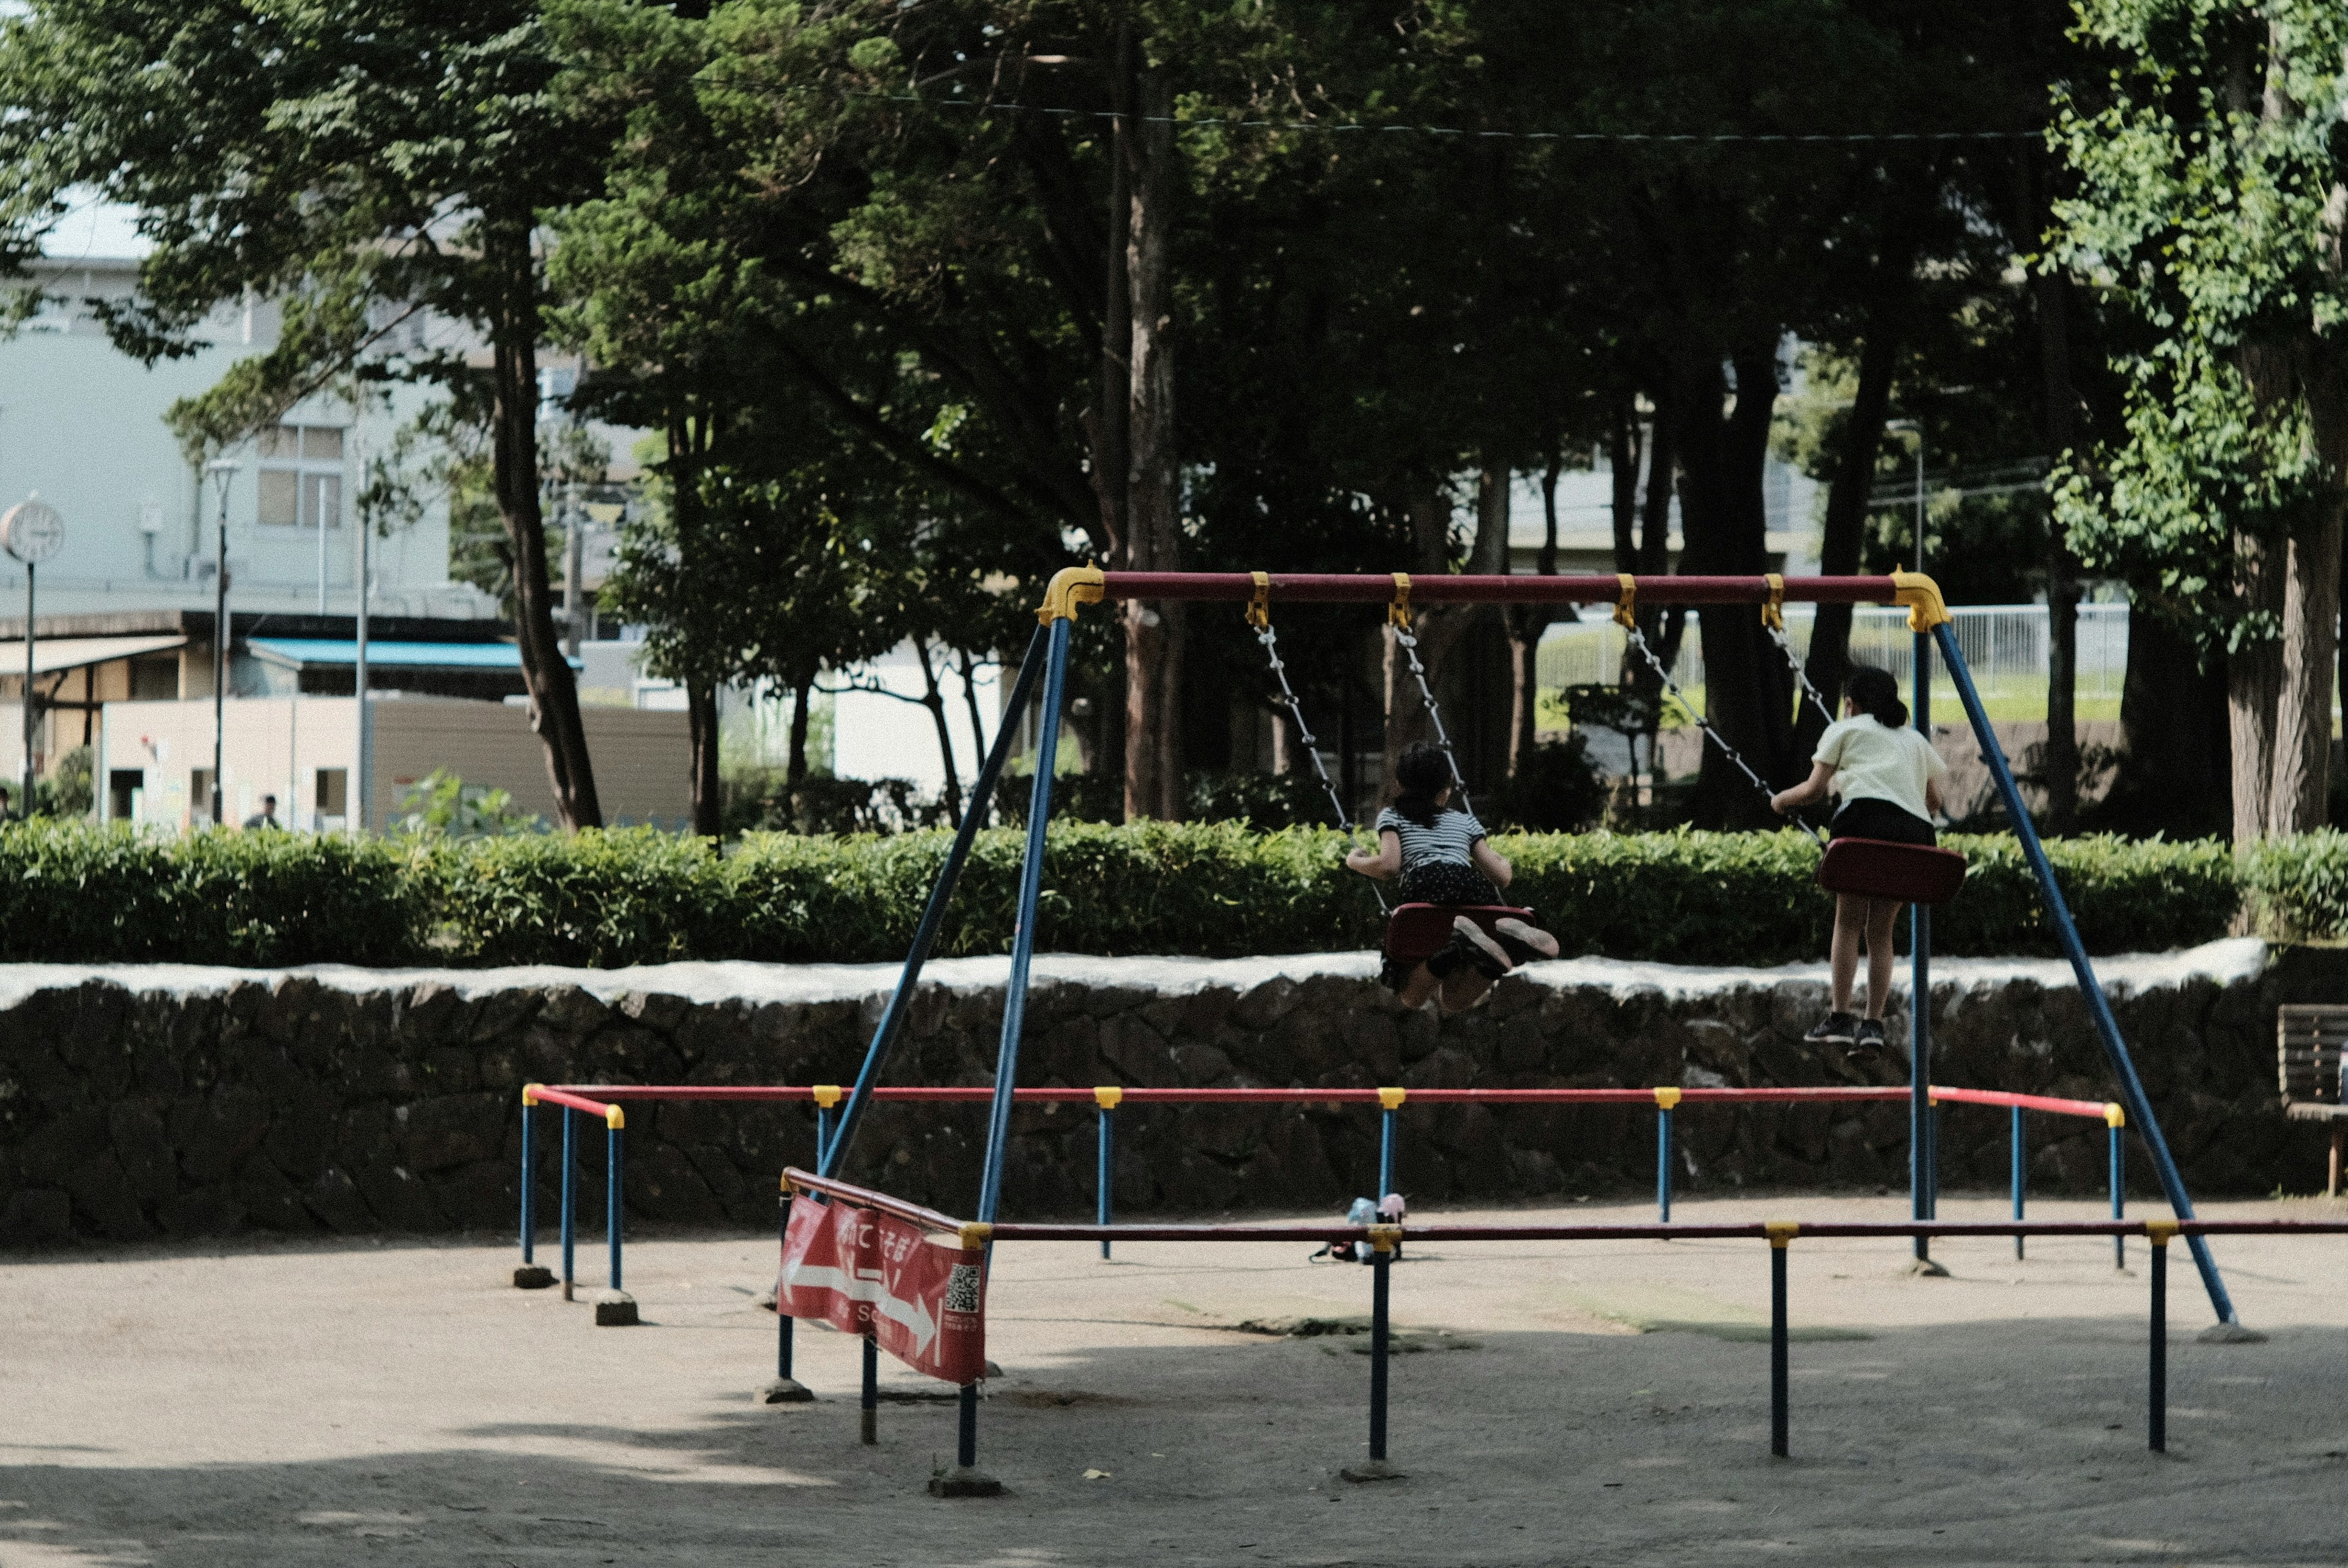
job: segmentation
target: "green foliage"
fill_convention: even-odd
[[[1608,802],[1608,785],[1587,757],[1588,736],[1576,732],[1562,743],[1540,743],[1519,762],[1518,768],[1486,811],[1489,822],[1531,832],[1569,833],[1582,830],[1601,819]]]
[[[0,959],[282,965],[305,962],[620,965],[694,959],[883,962],[902,957],[952,839],[944,831],[840,837],[754,834],[722,858],[713,842],[640,828],[553,835],[355,839],[338,835],[206,832],[182,837],[77,823],[39,821],[0,828]],[[1354,837],[1319,826],[1261,832],[1237,822],[1118,825],[1056,822],[1048,837],[1038,938],[1046,951],[1223,956],[1363,949],[1383,931],[1371,883],[1341,868]],[[1802,835],[1677,833],[1505,835],[1494,842],[1518,867],[1511,895],[1535,906],[1570,955],[1728,966],[1815,960],[1824,953],[1832,902],[1813,886],[1817,847]],[[2223,935],[2238,905],[2233,858],[2221,845],[2093,838],[2054,843],[2049,849],[2090,949],[2104,952],[2175,948]],[[1935,916],[1936,948],[1951,954],[2052,954],[2056,948],[2014,840],[1995,835],[1953,839],[1973,866],[1963,894]],[[2278,924],[2305,936],[2348,936],[2348,835],[2328,833],[2275,847],[2252,863],[2250,884]],[[999,953],[1009,948],[1023,832],[982,832],[940,937],[941,956]]]
[[[2348,938],[2348,834],[2326,827],[2291,838],[2267,841],[2252,850],[2243,869],[2243,884],[2260,927],[2281,938],[2336,941]]]
[[[438,769],[402,794],[400,830],[419,836],[469,838],[542,832],[548,827],[543,818],[515,808],[510,793],[502,789],[468,785],[453,770]]]
[[[431,884],[430,863],[396,843],[327,835],[213,832],[175,837],[75,821],[37,820],[0,827],[0,958],[8,961],[166,962],[251,966],[329,962],[394,964],[417,960]]]

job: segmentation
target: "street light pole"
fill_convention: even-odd
[[[212,477],[218,496],[214,645],[214,738],[211,787],[210,815],[215,827],[224,821],[224,702],[227,682],[229,629],[227,610],[229,575],[227,561],[228,504],[232,481],[242,465],[228,459],[215,459],[206,465],[206,472]]]

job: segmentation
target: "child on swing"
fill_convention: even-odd
[[[1512,864],[1490,846],[1484,827],[1471,813],[1451,804],[1456,776],[1448,754],[1436,744],[1421,743],[1408,747],[1395,764],[1394,802],[1375,820],[1379,848],[1352,850],[1345,858],[1348,868],[1376,880],[1395,879],[1397,896],[1404,902],[1454,906],[1497,906],[1513,876]],[[1384,978],[1406,1007],[1416,1008],[1439,993],[1444,1011],[1456,1012],[1474,1005],[1495,980],[1519,963],[1559,955],[1555,938],[1519,918],[1502,918],[1489,936],[1467,916],[1456,917],[1449,944],[1406,972],[1390,961]]]
[[[1774,795],[1771,805],[1787,815],[1837,794],[1842,802],[1829,823],[1829,835],[1931,846],[1937,842],[1931,817],[1942,808],[1937,782],[1949,769],[1925,735],[1908,725],[1909,714],[1893,677],[1883,670],[1862,666],[1852,671],[1843,718],[1826,728],[1814,755],[1814,772],[1805,783]],[[1864,1056],[1879,1053],[1886,1045],[1883,1016],[1890,989],[1894,959],[1893,932],[1900,901],[1840,893],[1838,899],[1830,951],[1830,1011],[1804,1036],[1807,1042],[1841,1044]],[[1869,960],[1865,1019],[1852,1013],[1852,991],[1862,936]]]

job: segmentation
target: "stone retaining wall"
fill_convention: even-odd
[[[894,968],[727,964],[606,971],[276,971],[18,966],[0,969],[0,1245],[83,1235],[124,1239],[262,1230],[420,1233],[510,1226],[516,1209],[520,1086],[526,1081],[814,1082],[850,1081]],[[1402,1012],[1376,983],[1368,954],[1231,961],[1051,958],[1039,960],[1020,1076],[1024,1084],[1528,1086],[1820,1084],[1857,1080],[1800,1042],[1824,999],[1818,967],[1713,971],[1581,959],[1537,966],[1504,981],[1487,1006],[1454,1020]],[[2196,1191],[2215,1195],[2307,1189],[2321,1180],[2322,1130],[2279,1115],[2271,1040],[2279,1001],[2348,999],[2348,955],[2238,942],[2102,966],[2171,1142]],[[1120,1214],[1333,1209],[1375,1181],[1375,1111],[1212,1106],[1120,1112],[1116,1184]],[[1398,1184],[1418,1204],[1641,1189],[1653,1183],[1653,1115],[1612,1108],[1456,1106],[1405,1111]],[[1945,960],[1935,971],[1936,1080],[2102,1100],[2111,1084],[2065,968],[2040,961]],[[778,1168],[811,1161],[811,1109],[674,1104],[629,1111],[625,1197],[632,1220],[759,1225],[771,1222]],[[1678,1119],[1685,1192],[1763,1184],[1904,1187],[1906,1112],[1890,1104],[1684,1110]],[[876,1107],[847,1173],[951,1212],[967,1211],[976,1187],[983,1108]],[[932,964],[891,1081],[988,1083],[1002,1009],[1003,959]],[[1005,1217],[1088,1214],[1096,1155],[1091,1112],[1021,1109],[1006,1176]],[[2034,1116],[2032,1179],[2038,1192],[2090,1192],[2102,1184],[2101,1124]],[[2003,1185],[2007,1163],[2003,1112],[1943,1112],[1943,1184]],[[586,1214],[600,1215],[600,1148],[592,1143]]]

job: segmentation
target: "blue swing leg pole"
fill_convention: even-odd
[[[1014,716],[1023,713],[1045,670],[1049,636],[1040,627],[1031,641],[1004,708],[1004,720],[972,787],[967,809],[930,895],[895,989],[876,1030],[856,1080],[828,1143],[819,1151],[819,1174],[836,1175],[909,1014],[909,1005],[939,934],[953,891],[1020,732]],[[1050,723],[1056,737],[1056,704]],[[1048,766],[1038,771],[1048,778]]]
[[[1097,1223],[1105,1227],[1112,1223],[1114,1154],[1114,1111],[1111,1105],[1103,1102],[1097,1109]],[[1112,1243],[1104,1237],[1100,1243],[1100,1256],[1105,1261],[1111,1258]]]
[[[562,1116],[561,1198],[560,1204],[562,1296],[567,1301],[574,1299],[574,1264],[576,1197],[576,1165],[574,1149],[575,1111],[568,1105],[561,1108]]]
[[[1927,906],[1910,905],[1911,961],[1910,1121],[1911,1215],[1918,1223],[1932,1220],[1936,1213],[1934,1129],[1932,1125],[1930,1008],[1931,912]],[[1931,733],[1930,711],[1931,665],[1930,636],[1919,632],[1913,641],[1913,723],[1929,742]],[[1918,1264],[1931,1264],[1929,1239],[1920,1234],[1913,1240],[1913,1255]]]
[[[1074,610],[1071,604],[1050,620],[1036,757],[1019,886],[1017,909],[976,1219],[991,1225],[999,1209],[1025,1007],[1036,936],[1036,924],[1052,796],[1054,762],[1057,754]],[[993,1495],[1001,1492],[1000,1482],[975,1472],[977,1390],[973,1384],[962,1389],[957,1472],[932,1481],[932,1490],[947,1495]],[[861,1077],[847,1114],[854,1116],[865,1087]],[[846,1140],[846,1118],[841,1133],[836,1137],[831,1153],[836,1159]]]
[[[1673,1189],[1673,1163],[1674,1141],[1673,1111],[1670,1106],[1658,1106],[1656,1142],[1657,1155],[1656,1196],[1660,1224],[1670,1224]]]
[[[2025,1112],[2021,1105],[2011,1107],[2011,1133],[2010,1137],[2012,1218],[2018,1225],[2024,1221],[2026,1162],[2025,1155]],[[2024,1256],[2024,1237],[2018,1233],[2014,1237],[2015,1255],[2018,1261]]]
[[[2043,898],[2117,1082],[2126,1116],[2135,1122],[2147,1144],[2160,1184],[2176,1217],[2188,1220],[2195,1215],[2191,1200],[2151,1106],[2125,1040],[2075,925],[2050,862],[1989,722],[1949,624],[1942,622],[1932,628],[2014,830],[2039,884]],[[2197,1235],[2186,1237],[2206,1291],[2220,1325],[2239,1325],[2238,1316],[2204,1237]]]

